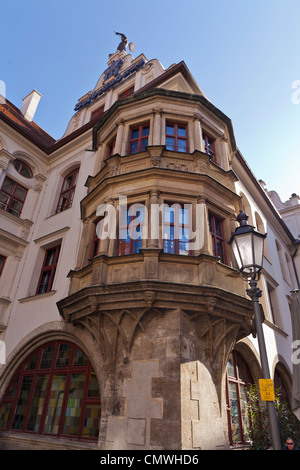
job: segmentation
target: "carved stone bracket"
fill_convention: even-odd
[[[144,328],[142,323],[142,319],[154,302],[153,293],[149,292],[149,295],[145,296],[146,307],[138,309],[124,309],[116,311],[97,311],[96,303],[92,300],[91,302],[94,308],[94,313],[79,319],[74,322],[74,326],[81,326],[87,329],[97,343],[100,349],[104,363],[108,364],[114,371],[117,359],[123,357],[123,361],[128,361],[132,348],[134,336],[138,328],[144,333]]]

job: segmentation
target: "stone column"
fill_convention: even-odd
[[[203,145],[202,134],[202,128],[201,123],[202,119],[201,115],[196,113],[194,116],[194,150],[204,151]]]
[[[198,196],[197,201],[196,216],[193,222],[193,227],[195,227],[194,231],[198,232],[201,231],[198,250],[197,249],[195,254],[205,253],[203,254],[212,254],[212,242],[210,233],[209,228],[209,223],[208,212],[206,203],[206,199],[202,196]]]
[[[125,121],[122,119],[120,119],[117,123],[117,133],[115,146],[114,153],[118,153],[118,154],[122,155],[122,148],[124,132]]]
[[[162,109],[160,108],[155,108],[151,111],[153,111],[154,117],[154,124],[153,135],[152,144],[155,145],[161,145],[161,127]]]
[[[158,248],[159,244],[159,228],[160,230],[159,223],[159,191],[151,191],[149,194],[149,201],[148,216],[149,220],[148,222],[149,226],[147,244],[146,243],[147,248]]]

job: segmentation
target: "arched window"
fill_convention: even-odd
[[[238,352],[233,351],[230,356],[227,364],[226,385],[227,410],[228,416],[229,438],[231,445],[239,443],[246,443],[246,431],[249,425],[246,409],[247,400],[246,395],[246,389],[248,385],[254,383],[248,366],[242,356]]]
[[[75,168],[64,178],[60,194],[56,211],[56,213],[59,213],[71,207],[72,205],[73,200],[77,181],[79,170],[79,168]]]
[[[56,436],[63,436],[81,439],[90,439],[94,440],[98,438],[101,408],[100,407],[100,395],[95,373],[86,355],[75,345],[66,341],[56,341],[45,344],[29,356],[18,369],[7,388],[0,407],[0,429],[33,433]]]
[[[27,178],[32,178],[32,172],[28,165],[26,164],[21,160],[16,159],[13,163],[14,168],[16,169],[18,173]]]

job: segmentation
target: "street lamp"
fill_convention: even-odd
[[[263,330],[261,312],[259,302],[262,292],[257,285],[263,265],[263,254],[264,240],[267,234],[262,234],[254,230],[254,227],[247,224],[248,216],[241,210],[236,220],[241,224],[232,235],[229,241],[240,272],[243,278],[249,282],[250,289],[245,290],[252,300],[254,308],[254,312],[255,324],[258,342],[262,368],[262,374],[264,379],[271,379],[270,374]],[[272,442],[274,450],[281,450],[281,444],[277,418],[274,401],[267,401],[267,407],[270,424]]]

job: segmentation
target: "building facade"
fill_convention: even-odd
[[[24,101],[20,110],[7,101],[0,106],[0,273],[0,333],[6,359],[0,370],[0,449],[223,449],[246,442],[245,386],[262,376],[254,327],[252,305],[230,252],[228,241],[236,226],[236,218],[240,210],[247,212],[250,224],[268,235],[265,246],[263,274],[260,283],[263,293],[264,328],[272,377],[290,401],[292,386],[292,336],[289,310],[290,292],[298,286],[293,261],[295,239],[259,182],[255,178],[237,147],[231,120],[208,100],[183,61],[164,69],[157,59],[149,60],[142,54],[134,59],[125,46],[109,57],[108,66],[92,90],[80,99],[63,137],[57,142],[31,120],[40,96],[35,90]]]

